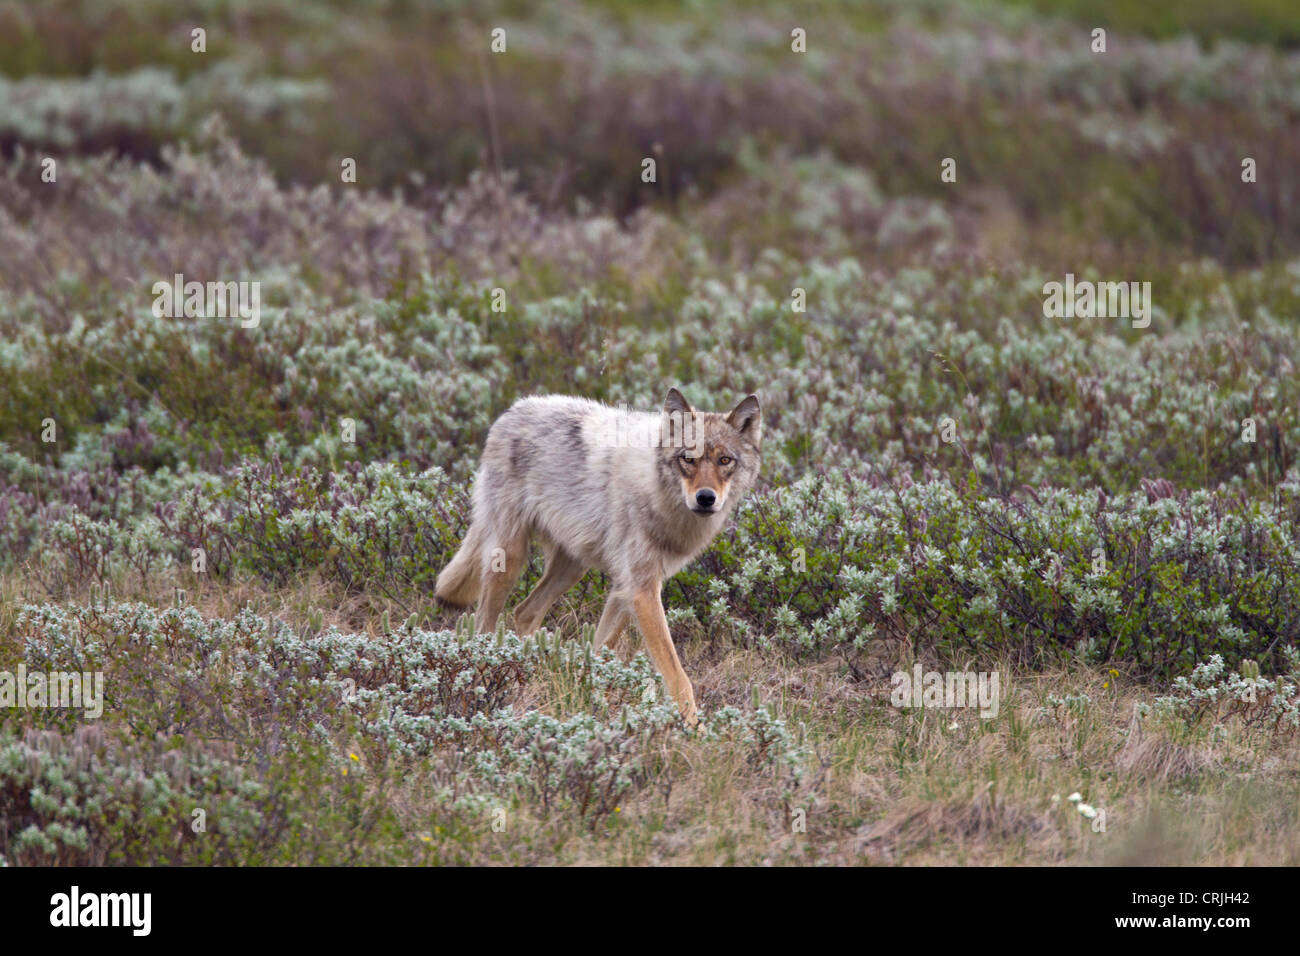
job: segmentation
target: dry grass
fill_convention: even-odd
[[[792,662],[683,628],[682,654],[705,707],[766,705],[803,734],[810,750],[805,778],[792,802],[782,803],[773,783],[745,766],[742,754],[688,737],[666,746],[656,780],[626,799],[611,818],[597,825],[525,806],[513,808],[505,832],[474,827],[432,843],[428,862],[693,865],[704,864],[911,864],[915,865],[1236,864],[1300,864],[1300,811],[1293,796],[1300,769],[1300,741],[1226,723],[1190,728],[1171,718],[1136,716],[1135,707],[1164,692],[1100,670],[1065,668],[1039,673],[1000,667],[1003,696],[999,715],[988,720],[969,710],[899,709],[890,705],[888,675],[856,680],[839,660]],[[189,591],[189,599],[206,615],[230,615],[247,604],[301,627],[336,626],[379,634],[382,622],[361,600],[309,579],[281,592],[249,583]],[[426,780],[393,767],[383,797],[414,839],[446,823]],[[563,670],[544,669],[521,693],[514,706],[562,713],[573,703]],[[18,604],[41,599],[17,574],[0,579],[4,638],[9,638]],[[568,641],[593,621],[590,606],[569,599],[548,623]],[[150,587],[115,592],[115,597],[164,604],[172,599],[172,585],[156,580]],[[1096,829],[1067,798],[1074,791],[1104,815],[1104,830]],[[1075,705],[1049,706],[1048,695],[1077,700]],[[625,655],[639,646],[634,633],[622,640]]]

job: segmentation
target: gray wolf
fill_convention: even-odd
[[[758,477],[760,461],[761,419],[758,397],[750,394],[728,413],[698,412],[672,387],[660,413],[630,411],[575,397],[547,396],[519,399],[490,428],[473,488],[471,524],[458,552],[437,578],[436,595],[447,604],[465,607],[477,600],[476,625],[480,633],[493,631],[535,539],[541,545],[545,559],[544,576],[513,613],[516,633],[533,634],[555,601],[593,567],[609,576],[608,596],[593,639],[596,651],[615,640],[634,619],[652,659],[688,724],[698,722],[693,686],[682,669],[662,605],[661,585],[702,551],[721,530],[733,508]]]

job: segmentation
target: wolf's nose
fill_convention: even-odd
[[[697,492],[696,498],[698,506],[702,508],[712,508],[716,500],[716,495],[712,490],[704,489]]]

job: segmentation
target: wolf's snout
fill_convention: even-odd
[[[696,493],[696,503],[698,508],[705,509],[710,509],[714,506],[717,497],[714,491],[707,489],[702,489]]]

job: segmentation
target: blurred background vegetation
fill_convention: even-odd
[[[282,182],[336,182],[341,156],[356,158],[362,186],[386,189],[459,183],[479,167],[518,170],[523,188],[550,208],[585,198],[624,217],[642,205],[673,207],[743,178],[745,151],[830,152],[840,162],[870,170],[886,194],[941,197],[958,217],[978,221],[995,251],[1060,264],[1085,252],[1092,262],[1153,268],[1202,254],[1236,265],[1258,265],[1294,249],[1300,238],[1296,44],[1300,42],[1300,6],[1281,0],[1150,2],[1118,0],[775,2],[435,2],[360,0],[331,3],[129,0],[51,0],[0,6],[0,150],[102,151],[157,161],[163,143],[188,135],[210,110],[220,109],[247,153],[265,158]],[[663,158],[659,189],[645,189],[635,173],[657,144]],[[958,158],[960,189],[941,184],[936,167],[944,155]],[[1259,163],[1260,182],[1246,191],[1237,174],[1243,154]],[[488,53],[488,32],[496,26],[507,30],[508,54]],[[790,29],[808,30],[808,55],[790,55]],[[1089,51],[1090,30],[1111,31],[1104,59]],[[190,52],[190,30],[207,29],[207,53]]]

